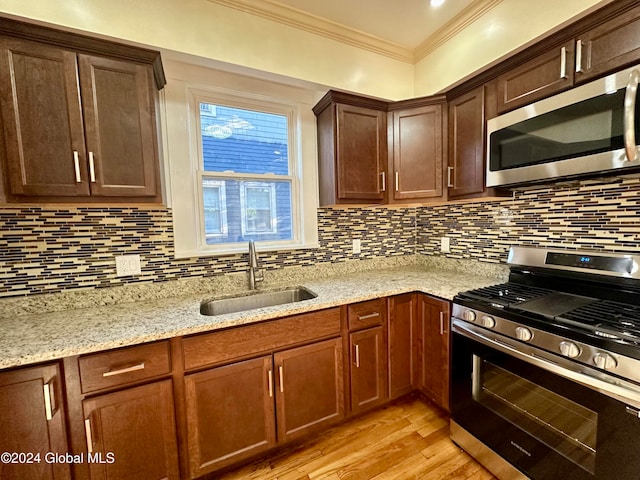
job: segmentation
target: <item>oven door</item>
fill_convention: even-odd
[[[494,348],[485,342],[472,338],[477,327],[468,329],[455,320],[452,328],[451,419],[483,444],[530,478],[543,480],[552,479],[637,479],[640,471],[640,420],[637,409],[559,374],[528,362],[508,353],[509,349]]]

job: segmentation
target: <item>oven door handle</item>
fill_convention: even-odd
[[[463,336],[550,372],[583,385],[624,403],[640,408],[640,387],[623,380],[603,373],[599,371],[560,357],[553,360],[548,360],[536,352],[545,352],[529,345],[525,345],[532,353],[522,352],[506,341],[509,337],[504,337],[493,332],[491,334],[494,338],[489,337],[477,327],[465,323],[452,317],[452,332]]]

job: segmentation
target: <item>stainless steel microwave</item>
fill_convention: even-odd
[[[531,104],[489,120],[487,124],[487,186],[514,186],[547,182],[569,177],[592,176],[608,173],[621,173],[640,169],[640,152],[636,140],[640,138],[639,116],[640,112],[636,98],[640,73],[640,65],[616,73]]]

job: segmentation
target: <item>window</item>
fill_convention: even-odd
[[[206,244],[224,244],[243,243],[249,240],[260,241],[292,241],[297,227],[293,214],[292,196],[297,187],[297,180],[292,173],[294,169],[289,154],[290,114],[252,110],[222,104],[218,101],[197,99],[200,113],[200,174],[202,187],[203,237]]]
[[[247,252],[247,240],[255,240],[258,251],[271,251],[318,247],[317,215],[318,195],[315,119],[312,108],[322,92],[299,85],[295,86],[264,79],[171,61],[164,64],[168,82],[161,94],[165,161],[167,206],[171,208],[173,219],[173,236],[176,258],[225,255]]]

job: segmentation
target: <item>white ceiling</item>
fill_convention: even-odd
[[[431,7],[429,0],[276,0],[281,4],[336,23],[412,49],[416,47],[457,16],[479,2],[478,0],[446,0],[441,7]]]

